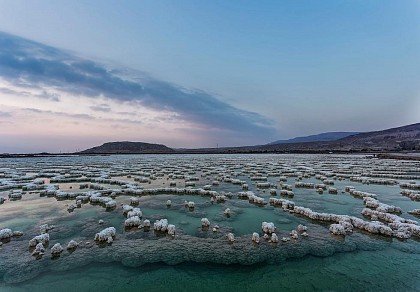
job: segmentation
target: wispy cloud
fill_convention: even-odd
[[[54,93],[48,92],[45,90],[41,90],[41,92],[37,93],[32,93],[27,91],[15,90],[5,87],[0,87],[0,93],[28,97],[33,97],[45,99],[53,101],[60,101],[60,97],[58,94]]]
[[[9,112],[0,111],[0,117],[10,117],[13,115]]]
[[[101,112],[110,112],[111,110],[110,106],[106,104],[99,104],[101,105],[96,105],[90,106],[90,109],[94,111]]]
[[[189,90],[151,77],[143,73],[137,72],[132,76],[123,76],[124,70],[113,70],[99,63],[81,58],[62,50],[0,32],[0,76],[17,86],[26,86],[36,88],[53,88],[76,95],[81,95],[93,98],[103,97],[117,101],[137,103],[155,110],[173,112],[179,115],[182,119],[202,125],[210,129],[220,129],[262,137],[270,136],[274,131],[271,120],[256,113],[237,108],[208,93],[197,90]],[[90,107],[93,111],[109,112],[109,107],[99,105]],[[45,96],[55,101],[54,97],[45,92]]]

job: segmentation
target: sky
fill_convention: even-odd
[[[27,152],[68,152],[95,146],[105,142],[126,140],[162,143],[171,147],[208,147],[264,144],[276,140],[331,131],[372,131],[420,122],[420,1],[328,1],[114,1],[40,1],[0,0],[0,152],[18,153]]]

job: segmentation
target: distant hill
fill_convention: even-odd
[[[298,137],[293,138],[291,139],[283,140],[279,140],[269,143],[268,145],[282,144],[291,143],[313,142],[322,141],[332,141],[344,138],[353,135],[359,134],[359,132],[325,132],[327,133],[322,133],[313,135]]]
[[[94,147],[80,152],[80,154],[159,154],[174,153],[174,150],[164,145],[160,144],[155,144],[140,142],[135,142],[123,141],[121,142],[111,142],[105,143],[100,146]]]

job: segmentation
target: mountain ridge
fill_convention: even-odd
[[[283,144],[290,143],[312,142],[323,141],[332,141],[347,137],[353,135],[359,134],[361,132],[325,132],[323,133],[315,134],[311,135],[294,137],[294,138],[278,140],[268,143],[267,145]]]
[[[393,152],[406,151],[420,151],[420,123],[419,123],[377,131],[365,132],[347,136],[338,140],[326,141],[297,142],[291,143],[258,145],[250,146],[211,148],[181,149],[174,149],[161,144],[157,144],[141,142],[131,142],[127,141],[117,142],[111,142],[79,152],[79,154],[175,154],[192,153],[190,154],[207,153],[222,153],[220,154],[229,153],[323,153],[334,152],[341,153],[364,152],[385,152],[389,151]]]

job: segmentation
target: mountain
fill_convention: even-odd
[[[196,149],[187,149],[183,153],[326,153],[330,152],[343,153],[372,152],[388,152],[411,151],[420,151],[420,123],[379,131],[365,132],[349,136],[333,141],[326,141],[304,142],[295,143],[273,144],[251,146],[218,148]]]
[[[279,140],[269,143],[268,145],[282,144],[291,143],[312,142],[321,141],[332,141],[344,138],[353,135],[359,134],[359,132],[325,132],[327,133],[322,133],[314,135],[305,136],[292,138],[292,139],[283,140]]]
[[[334,141],[324,141],[297,143],[279,144],[271,145],[255,146],[259,151],[282,152],[324,152],[329,151],[352,152],[375,151],[392,151],[415,150],[420,150],[420,123],[410,125],[378,131],[366,132],[348,136]]]
[[[140,142],[135,142],[123,141],[121,142],[111,142],[105,143],[100,146],[94,147],[80,152],[80,154],[165,154],[174,153],[174,150],[164,145],[160,144],[155,144]]]

